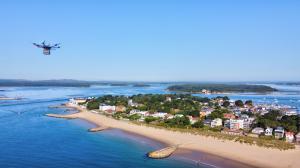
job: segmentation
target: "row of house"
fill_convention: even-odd
[[[286,141],[289,142],[294,142],[295,140],[299,142],[300,142],[300,134],[299,132],[296,136],[293,132],[286,132],[283,127],[278,127],[274,130],[273,128],[269,127],[265,129],[264,129],[260,127],[255,127],[251,132],[256,135],[259,136],[259,135],[272,136],[274,135],[276,139],[280,139],[285,137]]]
[[[110,113],[112,114],[116,112],[124,112],[126,111],[126,107],[122,105],[117,106],[104,104],[100,104],[99,107],[99,111]]]
[[[225,119],[224,123],[224,128],[227,128],[231,130],[239,130],[241,129],[246,130],[250,130],[252,124],[254,120],[254,118],[251,118],[246,115],[242,115],[242,116],[238,118],[233,114],[229,113],[225,113],[223,118]],[[213,120],[208,119],[204,120],[204,125],[210,126],[212,127],[221,126],[223,125],[222,122],[223,122],[222,119],[218,118],[217,118]]]
[[[126,111],[126,107],[122,105],[114,106],[116,105],[108,105],[103,103],[99,105],[99,110],[105,112],[112,112],[110,113],[119,112],[124,112]],[[133,107],[137,107],[141,104],[139,104],[135,102],[131,99],[129,100],[128,101],[128,106]]]
[[[163,112],[158,112],[152,113],[152,114],[147,111],[142,111],[134,109],[130,111],[129,114],[130,115],[139,114],[137,115],[141,116],[140,122],[141,120],[142,122],[145,118],[146,117],[150,116],[163,119],[172,119],[176,117],[184,117],[184,115],[182,114],[176,114],[174,115]],[[199,118],[194,117],[190,116],[186,116],[188,117],[191,124],[193,124],[199,120]]]

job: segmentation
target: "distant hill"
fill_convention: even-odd
[[[100,85],[119,86],[127,86],[132,85],[135,87],[146,87],[146,84],[141,85],[140,83],[134,82],[117,82],[97,81],[85,81],[68,79],[54,80],[39,80],[35,81],[31,80],[8,79],[0,79],[0,87],[27,87],[25,86],[31,87],[29,86],[38,87],[44,87],[48,86],[59,87],[88,87],[92,85]]]
[[[18,80],[4,79],[0,79],[0,86],[4,86],[8,87],[13,86],[53,86],[70,87],[89,87],[91,84],[91,82],[74,80],[41,80],[37,81],[25,80]]]
[[[202,92],[203,89],[208,90],[212,92],[224,93],[237,92],[271,92],[276,91],[278,90],[271,87],[263,85],[258,85],[238,84],[182,84],[180,85],[173,85],[168,87],[167,89],[171,91],[184,92],[194,93],[198,93]]]

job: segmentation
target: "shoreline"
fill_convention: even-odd
[[[18,98],[4,97],[0,97],[0,100],[20,100],[22,98]]]
[[[79,113],[69,114],[65,116],[68,117],[82,119],[92,123],[98,126],[102,126],[119,129],[123,131],[152,139],[168,146],[173,145],[181,144],[180,149],[174,153],[177,155],[181,151],[196,152],[195,157],[185,156],[189,159],[196,161],[201,161],[199,153],[206,154],[213,158],[220,158],[216,160],[223,160],[221,165],[223,168],[223,163],[226,162],[232,163],[230,167],[237,165],[236,167],[292,167],[300,167],[300,159],[299,161],[300,151],[298,146],[293,150],[281,151],[277,149],[269,149],[261,147],[248,145],[230,141],[216,139],[212,137],[206,137],[199,135],[195,135],[188,133],[175,132],[168,130],[150,127],[138,125],[127,121],[113,119],[100,114],[97,114],[87,110],[82,109],[78,106],[66,104],[66,107],[78,109]]]

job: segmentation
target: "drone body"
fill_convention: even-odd
[[[43,48],[43,54],[45,55],[49,55],[52,53],[50,51],[57,48],[61,48],[60,47],[59,45],[61,44],[56,44],[52,45],[48,44],[47,46],[45,43],[45,41],[40,44],[33,43],[33,45],[34,45],[39,48]]]

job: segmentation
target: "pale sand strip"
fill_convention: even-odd
[[[240,162],[258,167],[267,167],[290,168],[300,168],[300,150],[298,145],[295,150],[282,151],[275,149],[269,149],[261,147],[246,145],[248,144],[241,144],[236,142],[220,140],[210,137],[206,137],[199,135],[195,135],[188,133],[184,133],[171,131],[167,130],[144,126],[137,125],[126,121],[116,120],[105,116],[80,109],[81,112],[69,115],[69,116],[78,118],[86,120],[100,126],[122,129],[122,130],[134,133],[151,138],[164,143],[171,145],[184,144],[179,147],[191,150],[195,150],[205,152]]]

